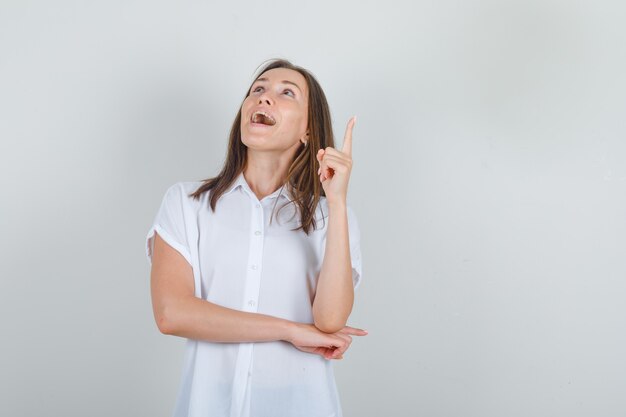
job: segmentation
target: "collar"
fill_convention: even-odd
[[[236,178],[228,189],[225,191],[223,195],[229,194],[235,190],[240,187],[245,191],[251,196],[256,196],[250,187],[246,180],[242,171]],[[279,197],[287,199],[293,202],[293,195],[289,191],[286,185],[283,185],[271,194],[262,199],[271,199]]]

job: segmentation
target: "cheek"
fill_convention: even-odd
[[[248,99],[246,99],[242,105],[240,109],[241,117],[241,125],[243,125],[246,120],[245,119],[246,116],[249,112],[250,107],[251,109],[251,105]]]
[[[294,128],[301,129],[306,126],[307,122],[307,112],[300,109],[294,109],[290,115],[291,123]]]
[[[243,102],[240,109],[243,113],[244,112],[250,108],[254,103],[252,101],[251,96],[248,96]]]
[[[301,117],[301,121],[302,125],[301,125],[305,130],[308,126],[308,104],[309,103],[305,104],[304,108],[301,112],[302,116]]]

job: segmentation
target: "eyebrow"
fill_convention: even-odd
[[[288,80],[282,80],[281,83],[288,84],[295,86],[302,94],[302,91],[299,86],[295,83]],[[263,77],[262,78],[258,78],[253,84],[259,81],[269,81],[267,78]]]

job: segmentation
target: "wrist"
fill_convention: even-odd
[[[334,211],[339,211],[346,210],[347,204],[345,200],[333,201],[327,199],[327,203],[329,210]]]
[[[298,323],[287,320],[282,320],[279,324],[279,334],[280,340],[286,341],[291,343],[294,338],[295,332]]]

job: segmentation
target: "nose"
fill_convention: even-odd
[[[263,91],[263,93],[259,96],[258,100],[258,104],[264,104],[271,105],[272,103],[272,101],[267,91]]]

